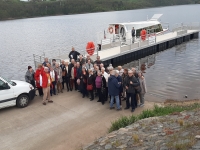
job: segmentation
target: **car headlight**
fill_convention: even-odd
[[[35,88],[30,84],[29,87],[31,90]]]

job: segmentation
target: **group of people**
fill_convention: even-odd
[[[122,101],[126,101],[126,105],[125,109],[131,109],[132,112],[134,112],[135,108],[139,106],[144,106],[144,96],[147,91],[145,79],[142,72],[136,72],[136,68],[126,69],[119,66],[115,71],[111,64],[105,68],[103,63],[100,59],[100,56],[97,56],[97,60],[93,61],[88,54],[86,58],[85,58],[78,52],[73,48],[69,55],[70,63],[66,62],[62,59],[61,64],[57,63],[54,58],[51,63],[46,57],[43,64],[39,64],[35,73],[31,66],[29,66],[24,79],[31,84],[37,89],[40,96],[43,96],[43,105],[46,105],[48,101],[51,103],[53,102],[50,97],[59,93],[63,93],[65,87],[68,92],[74,90],[78,91],[82,94],[82,98],[89,97],[92,102],[97,96],[98,98],[97,102],[101,102],[103,106],[107,100],[110,99],[110,109],[114,108],[113,106],[116,102],[116,109],[121,110]]]

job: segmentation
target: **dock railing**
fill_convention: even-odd
[[[45,56],[44,58],[44,54],[41,55],[33,54],[34,64],[36,70],[38,65],[43,63]]]

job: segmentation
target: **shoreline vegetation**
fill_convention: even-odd
[[[148,109],[144,110],[138,115],[137,116],[133,115],[127,116],[123,116],[112,122],[111,121],[111,126],[108,130],[109,134],[110,133],[114,131],[118,130],[121,128],[123,128],[136,122],[143,119],[153,117],[164,116],[179,113],[184,111],[188,111],[198,109],[200,109],[200,100],[183,101],[167,100],[168,101],[164,102],[164,105],[159,105],[155,104],[153,109]]]
[[[183,102],[171,100],[164,102],[164,105],[154,105],[154,108],[150,110],[145,110],[140,114],[136,116],[122,117],[112,123],[109,133],[104,136],[97,138],[91,143],[84,147],[79,148],[85,150],[102,149],[107,149],[111,150],[120,149],[124,150],[127,149],[158,149],[189,150],[195,150],[200,148],[200,121],[199,117],[200,113],[200,100],[183,101]]]
[[[59,0],[61,1],[51,0],[46,1],[38,0],[34,0],[26,2],[18,0],[0,0],[0,20],[7,20],[16,19],[31,18],[35,17],[52,16],[63,15],[82,14],[86,13],[105,12],[112,11],[129,10],[147,8],[157,7],[170,6],[178,5],[195,4],[200,4],[200,0],[145,0],[92,0]]]

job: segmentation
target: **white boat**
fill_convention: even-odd
[[[128,39],[132,38],[131,33],[132,28],[134,27],[135,31],[136,38],[137,37],[141,36],[140,35],[141,30],[144,29],[146,30],[148,34],[153,32],[154,33],[158,34],[162,33],[166,31],[168,31],[168,26],[167,28],[163,28],[161,22],[160,23],[159,18],[164,14],[155,14],[150,20],[144,21],[133,22],[119,23],[109,24],[108,33],[114,35],[115,35],[116,38],[123,38]],[[110,32],[109,29],[113,28],[113,32]]]
[[[137,42],[140,38],[140,34],[142,29],[144,29],[147,31],[147,35],[162,34],[167,31],[168,31],[169,25],[165,23],[164,22],[165,27],[163,27],[163,25],[159,20],[163,14],[154,14],[152,18],[151,19],[147,19],[147,21],[128,22],[122,23],[115,23],[109,24],[109,26],[106,33],[105,31],[104,34],[104,39],[102,39],[102,34],[98,43],[100,43],[100,39],[101,40],[101,44],[99,44],[99,46],[111,43],[111,42],[122,41],[122,44],[128,44],[129,42],[132,38],[132,29],[134,26],[135,32],[135,39]],[[109,40],[108,39],[112,39],[109,43]]]

